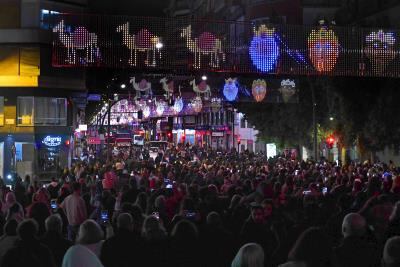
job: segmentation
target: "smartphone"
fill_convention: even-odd
[[[196,217],[196,213],[194,212],[187,212],[186,214],[186,218],[190,219],[194,219]]]
[[[57,204],[57,200],[56,199],[52,199],[51,202],[51,208],[54,210],[56,210],[58,206]]]
[[[327,187],[323,187],[322,190],[323,195],[326,195],[328,191],[328,188]]]
[[[157,218],[159,220],[160,219],[159,214],[159,212],[153,212],[152,215],[153,216]]]
[[[303,190],[303,195],[307,195],[311,194],[311,190],[305,190],[304,192]]]
[[[104,222],[104,224],[108,222],[109,221],[108,212],[107,210],[102,210],[101,213],[101,220],[103,224]]]

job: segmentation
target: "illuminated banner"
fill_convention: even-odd
[[[57,147],[61,145],[62,141],[62,137],[60,136],[53,136],[49,135],[45,137],[44,137],[42,141],[42,145],[43,144],[50,147]]]
[[[61,14],[51,17],[53,36],[53,46],[52,65],[56,67],[89,67],[134,68],[151,71],[206,71],[241,73],[304,75],[359,76],[400,77],[399,42],[399,30],[391,30],[328,26],[277,25],[254,24],[245,22],[205,21],[174,18],[159,18],[93,15]],[[230,80],[228,89],[232,91],[227,97],[229,101],[233,101],[235,96],[234,80]]]

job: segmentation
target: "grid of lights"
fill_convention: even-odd
[[[339,56],[339,44],[337,36],[333,30],[329,29],[325,26],[321,26],[319,30],[312,30],[309,36],[308,40],[308,44],[309,56],[312,63],[315,68],[318,72],[328,72],[332,71],[335,67]]]
[[[280,25],[255,25],[247,22],[213,21],[208,22],[182,19],[110,16],[71,14],[52,14],[53,45],[52,66],[57,67],[90,67],[135,68],[150,71],[198,71],[197,76],[212,72],[245,73],[262,73],[300,75],[364,76],[387,77],[400,77],[400,66],[398,41],[399,30],[381,30],[347,27]]]
[[[225,79],[225,84],[223,89],[223,93],[227,101],[231,101],[229,102],[235,101],[236,98],[238,93],[238,87],[237,80],[235,79],[230,78],[226,80]]]
[[[396,56],[396,52],[394,46],[396,42],[396,39],[393,32],[385,32],[382,29],[376,32],[372,32],[366,36],[366,40],[365,55],[369,58],[373,65],[373,71],[378,74],[383,72],[391,61],[393,61]]]
[[[260,102],[263,101],[266,95],[267,91],[267,86],[266,81],[262,79],[258,79],[258,80],[253,81],[252,88],[252,94],[256,102]]]
[[[279,47],[275,39],[275,29],[273,28],[271,29],[262,24],[257,30],[254,26],[254,36],[251,41],[249,48],[249,52],[252,62],[259,71],[264,72],[268,72],[272,71],[275,67],[279,56]]]

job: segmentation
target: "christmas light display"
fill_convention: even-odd
[[[376,73],[382,73],[390,62],[396,57],[396,52],[394,47],[396,40],[394,33],[390,32],[385,33],[382,29],[377,32],[371,32],[366,38],[366,46],[364,51],[366,55],[373,65],[373,71]]]
[[[276,66],[279,55],[279,48],[278,44],[275,39],[275,29],[273,28],[271,29],[262,24],[258,29],[253,28],[254,35],[251,41],[249,48],[249,54],[252,62],[257,69],[262,72],[269,72],[273,70]]]
[[[215,97],[211,99],[210,107],[211,107],[212,112],[219,112],[222,107],[222,99],[220,98]]]
[[[85,56],[83,64],[92,63],[98,58],[99,54],[99,49],[97,43],[97,35],[88,31],[85,27],[78,27],[71,33],[67,32],[64,24],[64,20],[62,20],[53,28],[53,32],[58,34],[59,41],[64,45],[67,50],[67,57],[64,63],[76,64],[77,55],[77,51],[81,50],[85,51]]]
[[[132,87],[136,90],[136,94],[135,99],[139,99],[143,97],[146,98],[151,98],[152,94],[151,85],[151,83],[144,79],[143,79],[138,83],[136,83],[135,77],[133,77],[130,79],[130,83],[134,86]],[[144,93],[143,95],[141,94]]]
[[[235,79],[229,78],[230,79],[225,79],[225,84],[223,89],[223,93],[227,101],[235,101],[236,98],[238,93],[238,84],[236,78]]]
[[[201,97],[197,96],[195,98],[194,97],[190,103],[190,107],[197,113],[201,112],[201,111],[203,107],[203,105]]]
[[[258,80],[254,80],[252,84],[252,94],[256,102],[260,102],[265,98],[267,91],[267,85],[265,81],[266,80],[259,79]]]
[[[137,52],[145,52],[146,54],[145,66],[155,67],[158,64],[156,59],[157,53],[161,58],[160,49],[162,48],[160,40],[160,38],[152,33],[146,29],[142,29],[135,35],[131,35],[129,32],[129,21],[115,28],[118,33],[122,33],[122,43],[129,49],[130,53],[130,57],[128,63],[133,66],[137,66]]]
[[[222,48],[222,43],[220,39],[216,37],[213,33],[207,32],[203,32],[199,37],[192,39],[192,28],[190,24],[189,26],[181,30],[181,37],[185,39],[186,44],[186,48],[194,54],[194,68],[198,69],[202,66],[201,61],[202,55],[209,55],[210,57],[209,66],[216,68],[220,67],[220,60],[225,61],[225,54]]]
[[[193,90],[196,94],[197,97],[201,97],[201,95],[204,95],[204,99],[207,100],[211,97],[211,91],[210,87],[206,82],[205,80],[201,81],[199,85],[196,85],[194,78],[191,82],[190,80],[190,86],[191,84],[193,86]]]
[[[184,104],[182,98],[183,97],[178,96],[175,100],[174,106],[173,107],[173,111],[178,114],[183,110]]]
[[[146,105],[145,105],[142,110],[143,114],[144,119],[145,118],[148,118],[151,114],[151,110],[150,106]]]
[[[308,38],[308,43],[309,57],[313,65],[318,72],[328,72],[332,71],[335,67],[338,59],[339,53],[339,44],[338,39],[334,31],[325,26],[321,26],[318,30],[312,30]]]
[[[162,85],[162,87],[165,92],[164,97],[165,95],[166,100],[169,100],[172,96],[174,93],[174,81],[171,81],[167,83],[167,78],[165,77],[161,79],[160,82]]]
[[[155,102],[156,108],[156,113],[158,116],[162,116],[165,110],[167,105],[166,104],[163,100],[159,100],[161,101],[157,101]]]
[[[280,89],[279,87],[279,92],[280,92],[284,103],[288,103],[292,97],[296,92],[296,85],[294,81],[288,79],[286,80],[282,80],[281,85]]]

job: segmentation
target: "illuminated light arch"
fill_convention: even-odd
[[[269,72],[273,70],[276,66],[280,53],[279,46],[275,38],[275,29],[273,28],[271,29],[262,24],[256,31],[255,27],[253,30],[254,34],[249,47],[249,53],[251,60],[253,64],[259,71],[264,72]]]
[[[309,57],[315,69],[319,72],[328,72],[333,71],[335,67],[339,56],[339,42],[337,37],[334,31],[323,25],[320,29],[317,30],[313,29],[308,38],[308,43]]]

